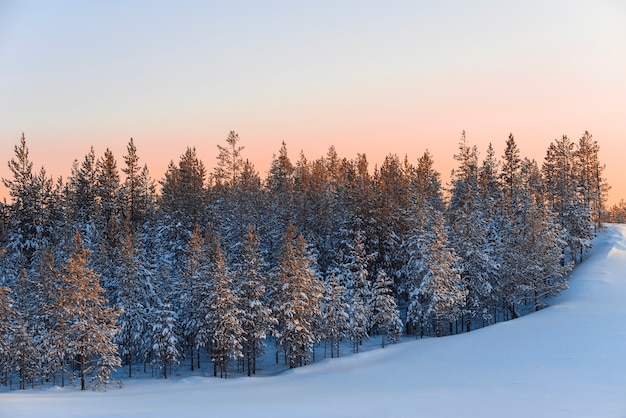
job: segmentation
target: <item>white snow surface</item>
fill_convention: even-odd
[[[359,354],[318,361],[312,365],[271,376],[222,379],[194,376],[164,380],[143,378],[126,380],[124,388],[111,387],[105,392],[80,391],[74,388],[50,388],[0,393],[0,417],[181,417],[204,416],[227,417],[520,417],[626,417],[626,225],[609,225],[596,239],[584,262],[571,273],[570,289],[553,299],[549,308],[515,320],[455,336],[414,340]]]

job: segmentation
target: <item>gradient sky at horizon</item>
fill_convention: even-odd
[[[333,144],[341,157],[353,158],[365,152],[372,168],[391,152],[415,162],[428,148],[444,180],[448,180],[462,130],[483,155],[490,142],[500,157],[509,132],[513,133],[523,156],[534,158],[541,164],[550,141],[564,134],[577,141],[587,129],[601,145],[600,159],[607,166],[605,173],[611,186],[609,204],[626,197],[624,162],[626,155],[626,1],[608,1],[328,1],[306,2],[272,1],[66,1],[0,0],[0,177],[11,177],[6,163],[14,156],[13,149],[23,131],[36,169],[43,166],[52,177],[67,176],[75,159],[82,160],[92,145],[99,157],[110,147],[121,168],[129,138],[133,136],[141,161],[147,164],[154,179],[161,179],[170,160],[177,162],[188,146],[195,146],[199,156],[212,171],[218,149],[232,129],[238,132],[248,157],[264,177],[273,156],[285,140],[292,163],[298,160],[301,149],[309,160],[321,157]],[[0,184],[0,196],[8,195]]]

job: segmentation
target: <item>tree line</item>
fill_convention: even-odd
[[[391,154],[371,171],[364,153],[353,159],[340,158],[332,145],[325,156],[310,162],[302,152],[294,164],[283,141],[264,180],[244,155],[238,134],[231,130],[210,173],[190,146],[177,162],[171,161],[158,186],[141,160],[131,137],[121,167],[108,149],[98,158],[92,148],[81,161],[75,160],[69,178],[53,180],[43,168],[35,172],[23,133],[8,164],[13,178],[3,179],[13,201],[0,204],[0,382],[13,387],[79,382],[82,389],[110,383],[114,368],[127,367],[132,378],[133,366],[158,369],[165,379],[173,365],[185,359],[193,371],[208,357],[215,376],[227,377],[231,373],[255,374],[257,358],[274,343],[276,360],[291,368],[309,363],[315,345],[325,340],[332,356],[340,356],[340,343],[350,341],[356,353],[364,338],[380,338],[381,346],[397,341],[402,335],[439,336],[465,332],[543,308],[548,299],[567,287],[566,275],[588,247],[603,216],[607,187],[598,157],[599,145],[587,131],[577,142],[565,136],[550,143],[543,164],[521,156],[513,134],[508,137],[504,154],[499,159],[490,144],[483,159],[462,133],[455,158],[457,162],[449,186],[445,189],[428,150],[414,163]]]

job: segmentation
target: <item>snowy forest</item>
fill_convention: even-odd
[[[211,173],[190,146],[158,181],[153,180],[131,138],[120,163],[108,149],[98,157],[92,148],[81,160],[74,161],[69,178],[53,180],[43,168],[34,171],[24,134],[15,147],[9,166],[13,178],[3,179],[12,201],[0,203],[0,384],[22,389],[45,385],[100,387],[112,381],[113,370],[128,367],[127,377],[132,379],[133,367],[153,368],[164,379],[183,359],[193,371],[208,359],[214,376],[254,375],[258,356],[271,350],[286,369],[307,365],[316,344],[327,343],[333,358],[349,345],[355,353],[364,339],[378,339],[382,347],[404,336],[429,337],[466,332],[543,308],[550,297],[567,288],[567,273],[581,260],[603,218],[608,188],[598,156],[599,145],[587,131],[576,142],[565,136],[550,143],[542,163],[521,156],[513,134],[507,138],[503,156],[497,156],[490,145],[483,155],[461,134],[450,184],[444,185],[428,150],[414,162],[389,154],[379,166],[371,167],[363,153],[351,160],[338,156],[332,145],[324,157],[309,161],[303,153],[292,162],[284,141],[264,179],[246,157],[237,133],[231,131],[222,145]]]

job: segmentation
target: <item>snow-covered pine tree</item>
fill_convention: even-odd
[[[556,139],[550,144],[542,167],[542,171],[552,211],[557,213],[559,222],[568,235],[567,239],[570,258],[575,261],[582,258],[585,249],[591,246],[590,242],[594,235],[595,230],[593,225],[591,203],[584,196],[580,187],[580,180],[575,159],[575,144],[564,134],[561,139]]]
[[[601,219],[605,210],[606,194],[610,188],[606,180],[603,176],[605,165],[600,163],[598,155],[600,150],[599,145],[589,132],[585,131],[583,135],[579,140],[575,152],[575,162],[579,180],[579,188],[585,206],[590,208],[592,219],[598,228],[601,224]]]
[[[451,322],[459,318],[467,296],[467,290],[463,288],[460,274],[456,265],[459,261],[453,249],[448,247],[448,240],[444,224],[444,219],[441,213],[435,212],[432,217],[432,227],[420,241],[421,264],[420,269],[423,273],[423,277],[418,287],[413,289],[410,294],[409,317],[414,321],[418,318],[426,318],[432,321],[437,336],[444,335],[443,325],[445,321]]]
[[[18,317],[18,323],[10,340],[10,353],[13,365],[13,370],[17,372],[19,377],[19,389],[25,389],[28,384],[34,387],[36,378],[39,376],[41,369],[40,356],[33,337],[29,329],[28,323],[24,319]]]
[[[326,286],[324,297],[322,305],[321,330],[322,335],[330,344],[330,353],[332,358],[340,356],[340,342],[346,339],[349,335],[350,328],[349,313],[349,306],[344,300],[344,296],[345,288],[339,284],[333,274]]]
[[[381,345],[384,349],[386,343],[394,343],[398,341],[402,335],[403,326],[392,289],[391,290],[392,282],[388,278],[384,270],[380,270],[377,277],[372,303],[372,327],[374,331],[381,336]]]
[[[256,229],[252,225],[248,225],[241,256],[236,268],[236,287],[239,300],[239,308],[242,312],[241,321],[243,332],[243,348],[244,360],[248,376],[256,373],[256,360],[262,353],[264,342],[272,327],[277,322],[265,300],[266,286],[268,278],[265,272],[266,266],[259,249],[259,239]]]
[[[313,260],[307,250],[305,238],[297,234],[295,227],[290,223],[283,235],[282,250],[279,256],[279,265],[276,273],[278,284],[273,310],[278,321],[278,341],[285,355],[285,359],[290,368],[300,367],[307,364],[309,357],[317,338],[316,334],[319,317],[321,316],[320,304],[323,296],[323,284],[312,268]]]
[[[177,303],[178,321],[181,328],[185,346],[189,353],[191,362],[190,366],[192,371],[194,370],[194,350],[206,344],[207,336],[200,336],[201,330],[207,327],[206,316],[210,308],[202,304],[209,299],[212,291],[212,281],[209,275],[209,257],[204,238],[198,224],[196,224],[189,240],[186,254],[185,265],[183,273],[183,280],[178,283],[177,296]]]
[[[136,235],[132,232],[129,220],[126,224],[124,243],[120,256],[120,263],[116,269],[116,275],[119,279],[118,293],[116,297],[116,305],[119,315],[117,322],[120,329],[116,337],[119,352],[124,362],[128,367],[128,377],[132,378],[133,357],[145,358],[150,350],[150,346],[147,342],[151,329],[148,316],[156,299],[155,290],[151,279],[151,275],[139,255],[141,251]]]
[[[12,180],[2,178],[4,184],[8,189],[13,202],[8,208],[10,216],[7,220],[7,248],[13,256],[21,257],[20,266],[29,269],[34,262],[33,257],[38,248],[52,241],[53,228],[50,220],[52,208],[56,197],[54,193],[53,182],[47,175],[43,166],[38,173],[34,173],[32,169],[33,164],[29,159],[29,153],[24,134],[21,135],[20,145],[15,145],[15,158],[11,159],[8,164],[13,176]]]
[[[229,360],[243,358],[243,338],[244,331],[241,324],[241,320],[243,313],[239,306],[240,302],[232,287],[232,274],[227,264],[226,255],[221,247],[219,235],[215,235],[213,244],[214,248],[213,252],[214,257],[210,274],[213,283],[212,290],[208,298],[208,311],[205,317],[205,321],[211,340],[210,351],[214,367],[214,375],[216,375],[219,369],[220,377],[228,378]]]
[[[349,307],[349,325],[348,329],[349,337],[353,342],[353,349],[354,353],[358,353],[360,344],[362,343],[362,338],[369,338],[370,320],[370,310],[364,303],[361,297],[358,293],[355,293],[353,297],[352,302]]]
[[[154,355],[153,364],[162,368],[163,378],[167,380],[168,372],[168,368],[170,368],[179,361],[180,354],[178,350],[178,338],[176,334],[176,313],[169,302],[160,300],[151,313],[152,333],[152,352]]]
[[[15,329],[14,326],[17,313],[14,308],[13,301],[10,294],[12,289],[0,285],[0,382],[5,385],[9,374],[11,373],[12,367],[10,344]]]
[[[339,267],[341,283],[346,289],[347,302],[354,308],[351,310],[352,332],[352,338],[356,340],[356,351],[361,343],[363,337],[367,337],[367,331],[371,326],[371,308],[370,304],[373,294],[372,283],[369,277],[369,265],[375,258],[375,254],[366,254],[365,237],[363,231],[357,231],[354,235],[353,242],[348,243],[348,253],[344,256],[345,260],[343,265]],[[358,305],[354,305],[357,297],[359,301]]]
[[[88,266],[91,255],[90,251],[84,248],[80,234],[76,231],[73,249],[67,262],[63,267],[63,272],[61,276],[61,285],[58,290],[58,306],[66,324],[65,331],[68,344],[67,350],[75,362],[80,381],[81,390],[86,389],[86,378],[89,373],[96,371],[92,379],[96,381],[98,385],[106,385],[111,379],[111,374],[115,367],[120,366],[120,360],[117,356],[117,348],[113,341],[118,329],[115,323],[117,312],[112,308],[107,307],[107,302],[103,295],[104,291],[100,286],[97,274]]]
[[[450,245],[459,256],[459,266],[462,282],[462,287],[467,290],[467,297],[464,303],[463,314],[465,318],[464,324],[468,332],[471,328],[472,319],[480,315],[485,319],[488,315],[489,304],[492,298],[491,294],[493,287],[489,280],[497,262],[492,257],[491,245],[489,241],[490,211],[489,203],[483,201],[480,189],[480,169],[478,163],[478,152],[475,146],[471,148],[465,141],[464,135],[459,146],[459,152],[454,158],[460,163],[453,175],[450,203],[446,212],[449,228]]]
[[[543,201],[545,197],[539,169],[535,161],[524,159],[521,164],[520,175],[522,187],[518,191],[516,209],[506,221],[503,241],[507,251],[502,255],[503,271],[503,300],[512,317],[518,317],[517,306],[523,306],[527,300],[533,301],[532,310],[540,309],[545,298],[550,297],[567,288],[567,281],[563,278],[571,268],[571,263],[563,263],[563,251],[566,243],[563,238],[565,234],[554,215]]]

